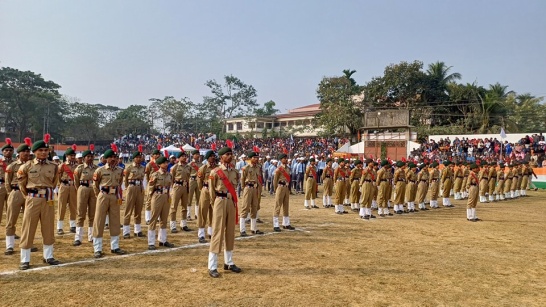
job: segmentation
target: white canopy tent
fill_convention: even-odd
[[[364,154],[364,143],[362,140],[362,142],[355,144],[351,146],[350,145],[350,149],[349,153],[356,154]]]
[[[182,146],[182,149],[185,151],[192,151],[197,149],[188,144],[184,144],[186,145]]]
[[[170,146],[162,148],[161,150],[162,152],[166,150],[170,153],[176,153],[181,152],[181,149],[173,145],[170,145]]]
[[[341,147],[337,150],[336,151],[336,152],[341,153],[351,153],[351,149],[350,142],[345,143],[342,147]]]

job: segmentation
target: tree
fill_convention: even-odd
[[[320,102],[320,107],[321,111],[317,116],[318,122],[325,130],[325,134],[335,134],[344,133],[347,127],[353,136],[362,125],[363,108],[362,107],[362,87],[358,85],[352,76],[357,71],[353,70],[343,70],[344,75],[339,77],[324,77],[319,84],[317,91],[317,97]]]
[[[440,88],[447,90],[447,85],[461,79],[461,74],[456,72],[450,74],[449,72],[453,66],[448,66],[443,62],[437,61],[437,62],[429,64],[427,71],[427,75],[437,82]]]
[[[510,110],[502,125],[509,132],[522,132],[524,133],[529,132],[546,131],[546,106],[542,102],[544,97],[536,97],[528,93],[517,95],[514,93],[509,93],[505,103],[507,109]]]
[[[66,127],[64,136],[72,138],[75,140],[84,140],[88,142],[88,144],[99,138],[100,131],[99,122],[101,122],[101,115],[99,111],[99,106],[80,102],[79,99],[64,96],[63,99],[66,103],[68,112],[66,112]]]
[[[111,136],[116,136],[130,134],[144,134],[150,131],[152,127],[148,117],[147,110],[149,109],[145,106],[141,105],[131,105],[125,109],[121,109],[117,114],[114,120],[105,125],[104,130],[107,133]]]
[[[167,96],[162,99],[152,98],[148,100],[152,102],[151,107],[158,111],[160,117],[163,122],[163,126],[171,132],[176,132],[184,130],[191,130],[192,126],[189,121],[194,115],[195,104],[190,99],[186,97],[179,100],[176,99],[172,96]]]
[[[222,132],[225,132],[225,119],[237,116],[246,116],[254,114],[255,110],[258,105],[256,101],[257,93],[254,87],[246,84],[236,77],[231,75],[227,76],[224,76],[224,85],[221,85],[214,80],[209,80],[204,84],[211,89],[212,96],[204,96],[203,109],[210,113],[210,118],[214,120],[219,120],[223,123]]]
[[[28,134],[35,136],[40,132],[48,132],[47,126],[49,117],[53,113],[57,119],[59,112],[60,96],[58,90],[60,86],[52,81],[47,81],[39,74],[29,71],[21,71],[7,67],[0,68],[0,94],[1,110],[5,117],[4,123],[6,131],[13,131],[17,133],[19,142]],[[50,111],[55,108],[54,112]],[[43,127],[40,129],[36,126]]]
[[[276,104],[273,100],[269,100],[271,101],[266,102],[262,108],[259,108],[255,110],[255,116],[258,117],[271,116],[276,114],[280,111],[279,110],[275,108]]]

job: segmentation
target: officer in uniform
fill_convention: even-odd
[[[430,173],[430,185],[429,183],[430,191],[430,207],[433,208],[437,209],[438,207],[438,203],[437,199],[439,194],[439,188],[440,172],[438,169],[438,165],[439,165],[436,161],[431,164],[432,169]]]
[[[279,154],[277,159],[281,162],[274,173],[273,180],[272,178],[275,192],[275,206],[273,218],[274,232],[280,232],[281,230],[279,226],[279,216],[282,207],[283,215],[283,219],[282,223],[283,229],[294,230],[295,228],[291,226],[289,214],[289,198],[290,192],[289,188],[290,180],[290,167],[286,164],[288,163],[286,154]]]
[[[497,171],[497,175],[496,179],[497,183],[495,190],[495,195],[496,193],[495,200],[497,201],[501,200],[499,201],[505,200],[504,190],[505,178],[505,167],[504,163],[500,163],[499,166],[499,170]]]
[[[396,164],[397,168],[394,174],[393,181],[394,179],[395,187],[394,212],[397,214],[402,214],[404,211],[404,203],[406,188],[406,163],[402,161],[398,161]]]
[[[195,195],[196,202],[195,213],[195,218],[197,218],[199,212],[200,196],[200,190],[197,183],[197,174],[202,164],[200,161],[200,154],[199,150],[195,150],[191,152],[193,159],[189,164],[191,168],[190,176],[189,191],[188,210],[187,219],[191,221],[192,211],[192,206],[191,204]]]
[[[419,209],[422,210],[428,210],[425,205],[425,199],[429,188],[430,180],[430,175],[428,167],[428,164],[422,162],[419,166],[420,171],[417,175],[417,183],[418,181],[416,199],[419,205]]]
[[[508,169],[505,173],[504,191],[505,199],[507,200],[512,198],[513,196],[513,194],[511,190],[512,181],[514,177],[513,168],[513,163],[509,164]]]
[[[371,206],[374,194],[374,190],[377,190],[375,183],[375,177],[374,162],[370,159],[365,160],[366,168],[362,170],[359,184],[361,192],[361,197],[359,214],[362,219],[367,219],[374,218],[376,217],[372,215]]]
[[[523,179],[524,175],[523,174],[523,165],[520,163],[516,163],[515,169],[515,173],[517,176],[517,180],[516,184],[514,188],[516,197],[520,197],[520,191],[521,183]]]
[[[453,183],[453,174],[454,176],[453,168],[453,164],[449,161],[444,161],[444,168],[441,173],[441,180],[443,189],[442,190],[442,198],[443,198],[442,202],[444,207],[453,207],[453,206],[450,202],[450,198],[449,198]]]
[[[199,202],[198,227],[198,237],[199,243],[206,243],[205,234],[205,226],[209,225],[207,230],[209,237],[212,235],[212,204],[209,192],[208,181],[211,172],[216,166],[216,159],[215,155],[213,151],[207,151],[204,157],[208,163],[201,166],[197,174],[197,182],[200,193]]]
[[[339,165],[334,172],[335,192],[334,196],[335,200],[335,213],[340,214],[347,213],[344,208],[343,201],[344,201],[346,185],[345,182],[346,178],[345,167],[345,162],[341,157],[338,161]]]
[[[218,151],[220,158],[220,165],[211,172],[208,181],[210,199],[214,200],[213,211],[213,220],[212,224],[213,230],[209,251],[208,262],[208,272],[211,277],[216,278],[220,276],[217,270],[218,261],[218,257],[225,240],[224,257],[224,270],[240,273],[242,270],[234,264],[232,257],[234,246],[234,233],[235,223],[238,217],[237,210],[237,198],[235,188],[237,186],[238,178],[237,171],[233,168],[231,163],[233,154],[231,148],[225,147]]]
[[[258,207],[258,176],[261,176],[261,170],[258,164],[258,154],[254,152],[251,152],[246,155],[250,160],[249,164],[242,168],[242,174],[240,183],[243,188],[242,197],[242,211],[239,223],[240,230],[240,234],[242,237],[246,236],[245,218],[250,211],[251,221],[251,230],[253,234],[263,234],[263,232],[257,229],[257,217],[256,215]]]
[[[391,173],[391,167],[390,163],[386,160],[381,160],[381,168],[378,172],[376,178],[376,185],[378,188],[378,208],[379,206],[378,212],[379,216],[384,217],[387,215],[392,216],[393,214],[389,212],[387,205],[388,197],[388,186],[391,184],[388,178],[388,174]]]
[[[479,172],[478,176],[479,182],[479,199],[480,203],[484,203],[488,202],[487,197],[488,192],[489,188],[488,184],[489,180],[489,167],[488,163],[484,161],[481,165],[483,167]]]
[[[476,175],[476,171],[478,167],[475,163],[470,166],[470,172],[469,177],[467,183],[467,187],[469,195],[468,194],[467,209],[467,220],[474,222],[481,220],[476,217],[476,207],[478,200],[478,193],[479,195],[478,187],[480,180],[478,180],[478,176]]]
[[[305,197],[304,202],[304,207],[307,209],[316,208],[320,208],[316,205],[315,201],[317,194],[317,174],[315,164],[316,163],[314,158],[310,158],[308,161],[309,162],[304,174],[304,193]]]
[[[495,192],[497,173],[496,166],[497,168],[497,163],[495,162],[491,162],[490,165],[488,178],[489,176],[488,186],[489,202],[491,202],[495,201],[495,195],[494,197]]]
[[[3,216],[3,210],[8,197],[7,190],[5,184],[5,173],[7,166],[13,162],[12,156],[13,157],[14,148],[10,138],[6,138],[6,144],[1,148],[3,156],[0,160],[0,224]]]
[[[416,165],[411,162],[408,164],[408,168],[405,175],[406,181],[405,201],[407,204],[408,212],[412,213],[416,212],[415,206],[415,202],[417,187],[417,182]]]
[[[43,140],[38,141],[33,144],[31,148],[37,158],[24,164],[17,172],[17,178],[20,191],[26,197],[25,210],[23,216],[21,242],[20,240],[21,256],[21,261],[20,270],[26,270],[30,268],[30,254],[34,239],[38,222],[41,224],[41,232],[43,240],[43,261],[50,265],[58,265],[60,262],[53,257],[53,245],[55,241],[54,234],[54,227],[55,211],[53,199],[53,190],[58,179],[58,166],[48,160],[50,135],[46,134]]]
[[[159,219],[160,227],[158,236],[159,246],[171,248],[175,245],[167,241],[167,221],[169,214],[169,200],[170,190],[173,181],[172,176],[167,170],[168,168],[168,161],[166,157],[158,157],[155,161],[159,167],[159,171],[152,173],[147,187],[151,200],[152,218],[148,230],[148,250],[155,250],[155,236],[157,220]]]
[[[149,181],[150,177],[150,175],[154,172],[159,170],[159,168],[155,161],[155,159],[159,158],[161,155],[159,149],[155,149],[152,153],[150,162],[146,165],[145,170],[145,179]],[[149,196],[145,194],[145,220],[147,225],[149,225],[151,217],[151,200]]]
[[[171,198],[170,223],[171,233],[177,233],[177,222],[176,218],[178,206],[181,205],[182,217],[180,226],[183,231],[192,231],[187,225],[188,204],[189,184],[190,174],[192,169],[187,163],[187,154],[182,150],[178,155],[178,163],[172,167],[170,172],[174,180],[173,186],[171,190]]]
[[[30,158],[31,142],[29,138],[25,138],[25,144],[21,144],[17,149],[18,156],[18,160],[13,162],[7,166],[5,174],[5,187],[8,194],[6,213],[7,222],[6,223],[6,248],[5,255],[12,255],[14,252],[15,240],[16,236],[15,234],[17,221],[22,208],[24,208],[25,199],[20,191],[18,184],[18,180],[16,175],[18,171]]]
[[[344,198],[344,203],[343,201],[344,206],[349,206],[350,204],[350,199],[351,183],[350,178],[351,170],[351,166],[348,159],[347,161],[346,159],[345,168],[345,190],[344,188],[345,193]],[[353,206],[350,207],[353,208]]]
[[[349,181],[351,182],[350,189],[350,198],[351,210],[354,212],[359,212],[359,203],[361,195],[360,189],[361,185],[360,184],[360,180],[362,176],[362,161],[356,160],[354,163],[355,167],[351,171]]]
[[[94,147],[92,144],[90,149],[83,152],[82,155],[84,158],[84,163],[77,166],[74,172],[74,182],[77,193],[77,219],[75,240],[73,244],[75,246],[81,245],[83,234],[84,222],[87,214],[88,216],[88,241],[93,242],[93,227],[96,208],[96,204],[97,198],[93,189],[93,176],[98,167],[94,165]]]
[[[333,186],[334,184],[333,179],[334,175],[334,171],[332,167],[332,160],[333,159],[329,158],[326,161],[326,165],[322,173],[323,193],[323,207],[325,208],[329,208],[333,206],[332,203]]]
[[[134,237],[142,237],[146,236],[142,233],[141,224],[141,215],[144,199],[143,182],[145,174],[145,168],[142,164],[143,158],[142,149],[140,145],[138,150],[132,154],[132,158],[133,162],[124,168],[124,184],[126,191],[126,199],[123,226],[123,239],[130,239],[130,223],[131,217],[134,211]],[[150,176],[151,179],[152,174]]]
[[[113,144],[113,148],[105,151],[104,156],[107,161],[106,165],[98,168],[93,175],[93,188],[97,200],[94,223],[93,224],[93,237],[94,257],[99,258],[104,255],[102,251],[103,245],[103,234],[107,214],[110,218],[110,234],[111,252],[115,254],[122,255],[127,252],[119,248],[120,220],[120,207],[122,199],[122,195],[121,186],[123,178],[122,169],[117,166],[117,161],[115,158],[117,154],[117,148]]]
[[[454,198],[455,200],[459,200],[463,199],[462,193],[462,189],[463,179],[464,178],[463,173],[463,162],[460,161],[456,163],[458,168],[454,170],[454,188],[453,186],[454,194]]]
[[[64,155],[67,160],[58,167],[59,174],[58,199],[58,210],[57,233],[59,236],[64,234],[63,226],[67,204],[69,209],[69,213],[70,233],[76,233],[76,213],[77,209],[76,190],[74,183],[74,172],[78,164],[75,158],[75,153],[74,149],[77,145],[73,145],[73,147],[66,150]]]

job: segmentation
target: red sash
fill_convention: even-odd
[[[67,164],[63,164],[63,168],[62,168],[65,173],[67,173],[71,180],[74,180],[74,174],[70,168],[70,167],[67,166]]]
[[[191,165],[189,166],[191,166],[197,173],[198,169],[197,165],[193,162],[189,164]]]
[[[317,175],[315,170],[316,169],[312,168],[311,169],[312,174],[316,181],[317,178]]]
[[[285,171],[284,167],[279,167],[278,169],[285,178],[287,183],[290,183],[290,175]]]
[[[0,160],[0,165],[3,169],[5,173],[7,167],[7,163],[4,163],[4,161]]]
[[[477,185],[479,182],[474,173],[472,171],[470,174],[474,179]]]
[[[338,175],[339,173],[341,177],[345,177],[345,172],[344,171],[340,169],[338,173]]]
[[[234,203],[236,211],[236,225],[240,224],[239,223],[239,218],[238,207],[237,202],[238,202],[237,198],[237,194],[235,190],[235,189],[221,168],[217,168],[217,172],[224,185],[225,185],[228,190],[228,192],[232,195],[232,199]]]
[[[332,168],[329,168],[328,171],[329,174],[332,179],[333,179],[334,175],[334,172]]]
[[[258,180],[259,184],[263,186],[263,180],[261,176],[262,175],[257,175]]]
[[[156,172],[160,169],[159,168],[155,162],[153,161],[151,162],[150,163],[151,167],[152,167],[154,172]]]

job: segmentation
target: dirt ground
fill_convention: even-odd
[[[189,222],[193,232],[168,235],[169,241],[177,245],[173,250],[160,248],[155,252],[148,252],[146,238],[120,239],[120,246],[131,254],[118,257],[109,253],[109,238],[105,231],[105,258],[93,260],[92,243],[85,242],[79,247],[72,247],[73,234],[58,236],[55,245],[55,257],[63,262],[63,266],[51,267],[41,263],[42,250],[39,230],[34,244],[41,250],[32,254],[32,271],[18,272],[19,248],[16,240],[16,253],[11,256],[0,255],[0,306],[35,305],[127,306],[131,305],[196,306],[545,306],[546,299],[546,191],[530,192],[528,197],[516,200],[478,205],[477,214],[483,222],[467,222],[464,201],[452,201],[456,208],[444,208],[364,221],[355,213],[336,215],[332,209],[323,209],[321,200],[316,201],[320,209],[304,210],[302,195],[291,195],[292,223],[298,230],[273,233],[271,217],[274,199],[270,196],[263,198],[260,216],[265,222],[259,226],[267,234],[238,239],[235,246],[234,262],[244,270],[241,274],[227,273],[220,268],[221,278],[213,279],[207,275],[208,244],[197,244],[196,220]],[[0,245],[5,249],[5,216],[0,231]]]

